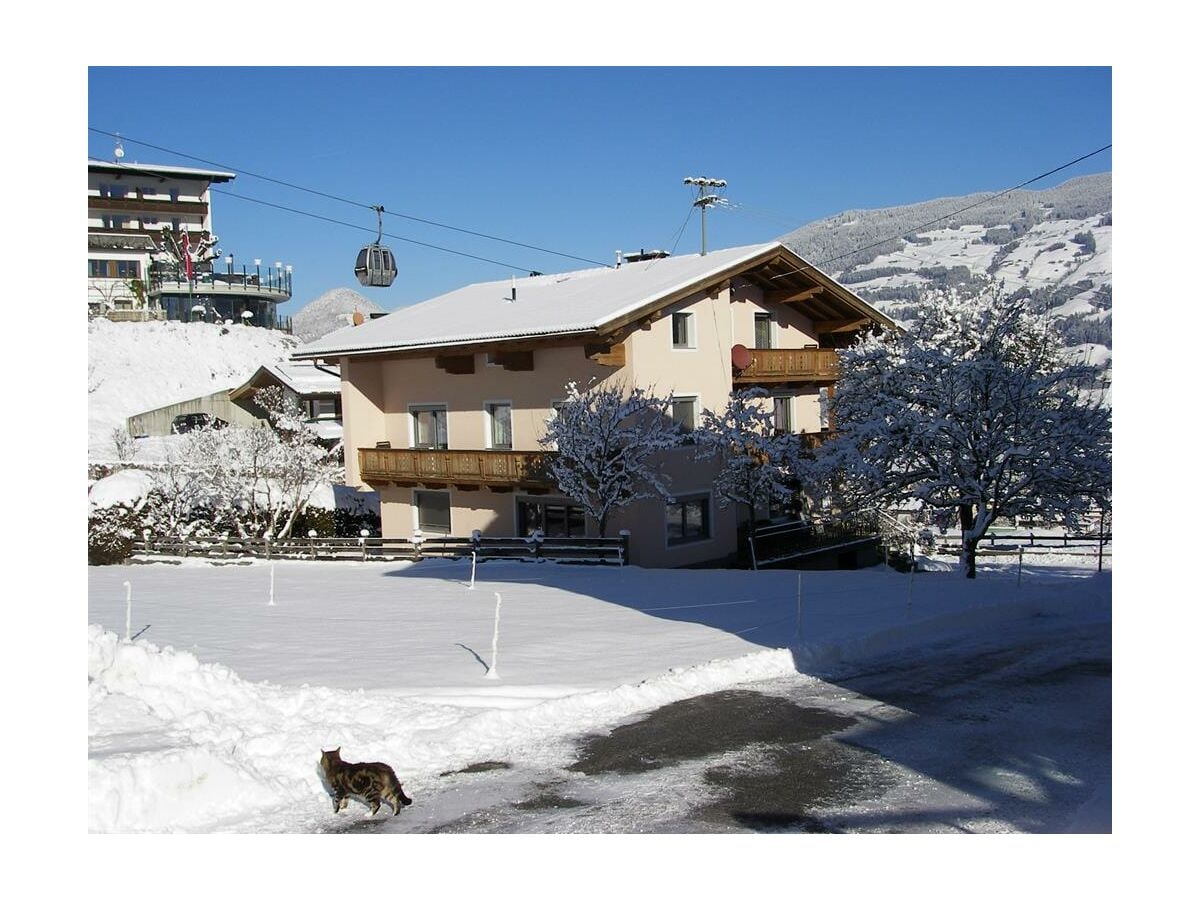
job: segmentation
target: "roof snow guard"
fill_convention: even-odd
[[[298,360],[425,350],[564,336],[605,335],[685,297],[716,286],[734,276],[747,277],[765,290],[791,288],[797,284],[827,292],[839,302],[839,319],[850,313],[889,325],[896,324],[781,243],[773,242],[697,254],[632,262],[616,268],[598,268],[519,279],[514,301],[511,280],[472,284],[355,327],[343,328],[298,349],[291,357]]]

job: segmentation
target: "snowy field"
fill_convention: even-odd
[[[390,761],[417,802],[442,772],[490,759],[561,764],[572,737],[679,699],[799,671],[817,674],[853,660],[959,635],[966,641],[995,627],[1045,613],[1091,620],[1111,616],[1111,577],[1097,574],[1095,556],[1047,552],[1025,559],[1020,581],[1008,559],[981,559],[981,578],[969,583],[943,559],[913,578],[883,567],[855,572],[763,572],[618,569],[492,561],[480,566],[473,590],[469,563],[265,563],[220,566],[196,561],[89,568],[88,830],[92,832],[308,832],[331,815],[316,766],[321,749],[342,746],[345,759]],[[131,643],[125,643],[126,581],[132,596]]]

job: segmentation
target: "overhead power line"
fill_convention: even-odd
[[[813,268],[821,267],[865,250],[886,244],[909,233],[918,233],[932,225],[999,198],[1057,173],[1112,148],[1112,143],[1077,158],[1007,189],[991,195],[983,199],[914,227],[906,229],[890,237],[857,248],[842,254],[772,277],[777,278],[798,274]]]
[[[206,159],[120,134],[89,126],[89,131],[177,156],[207,165],[214,166],[285,187],[357,207],[374,211],[378,204],[358,201],[293,183],[235,166]],[[459,227],[385,209],[385,214],[412,221],[506,244],[605,267],[611,267],[606,263],[534,245],[508,239],[469,229]],[[410,241],[419,245],[423,242]]]

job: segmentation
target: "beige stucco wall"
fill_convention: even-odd
[[[447,410],[447,442],[450,449],[480,449],[488,446],[486,403],[511,402],[513,449],[536,451],[554,402],[565,397],[565,383],[614,380],[653,389],[657,394],[696,395],[699,408],[722,409],[732,388],[731,349],[734,344],[754,345],[754,314],[766,311],[776,313],[772,344],[780,348],[801,348],[819,343],[812,322],[792,307],[764,303],[759,288],[737,279],[719,291],[691,295],[668,308],[647,328],[634,330],[625,341],[626,365],[620,368],[600,366],[587,359],[580,345],[534,350],[534,371],[514,372],[486,364],[486,353],[475,353],[475,373],[455,376],[438,368],[433,357],[405,359],[341,358],[347,484],[359,485],[357,450],[388,440],[395,449],[413,446],[410,408],[422,405],[444,405]],[[709,497],[711,538],[668,548],[664,503],[645,500],[616,513],[608,528],[611,537],[624,527],[632,533],[631,552],[634,564],[657,567],[688,565],[726,557],[736,551],[737,522],[746,512],[731,506],[724,509],[710,487],[715,463],[695,463],[687,447],[666,454],[662,466],[676,497]],[[476,529],[488,535],[516,534],[516,505],[522,492],[465,491],[450,489],[452,534],[467,535]],[[384,535],[408,537],[416,524],[411,488],[387,487],[379,491]],[[796,391],[792,411],[795,430],[816,430],[821,426],[817,388]],[[685,350],[673,348],[672,316],[676,312],[692,313],[696,346]]]

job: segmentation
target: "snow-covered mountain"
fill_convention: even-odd
[[[97,318],[88,324],[88,371],[89,459],[112,459],[112,429],[124,426],[127,417],[176,402],[205,395],[243,383],[261,366],[284,360],[300,342],[290,334],[264,328],[201,323],[165,322],[117,323]]]
[[[898,320],[909,319],[912,303],[924,288],[955,285],[977,290],[988,275],[1003,281],[1005,292],[1019,290],[1033,297],[1037,307],[1061,318],[1068,346],[1111,345],[1112,261],[1112,205],[1111,172],[1083,177],[1043,191],[1016,191],[990,201],[987,193],[940,199],[907,206],[865,211],[853,210],[805,226],[780,238],[806,257]]]
[[[367,298],[350,289],[338,288],[328,291],[306,305],[292,317],[292,331],[304,344],[314,341],[338,329],[351,325],[353,313],[359,311],[366,319],[373,313],[385,312],[382,308]]]

